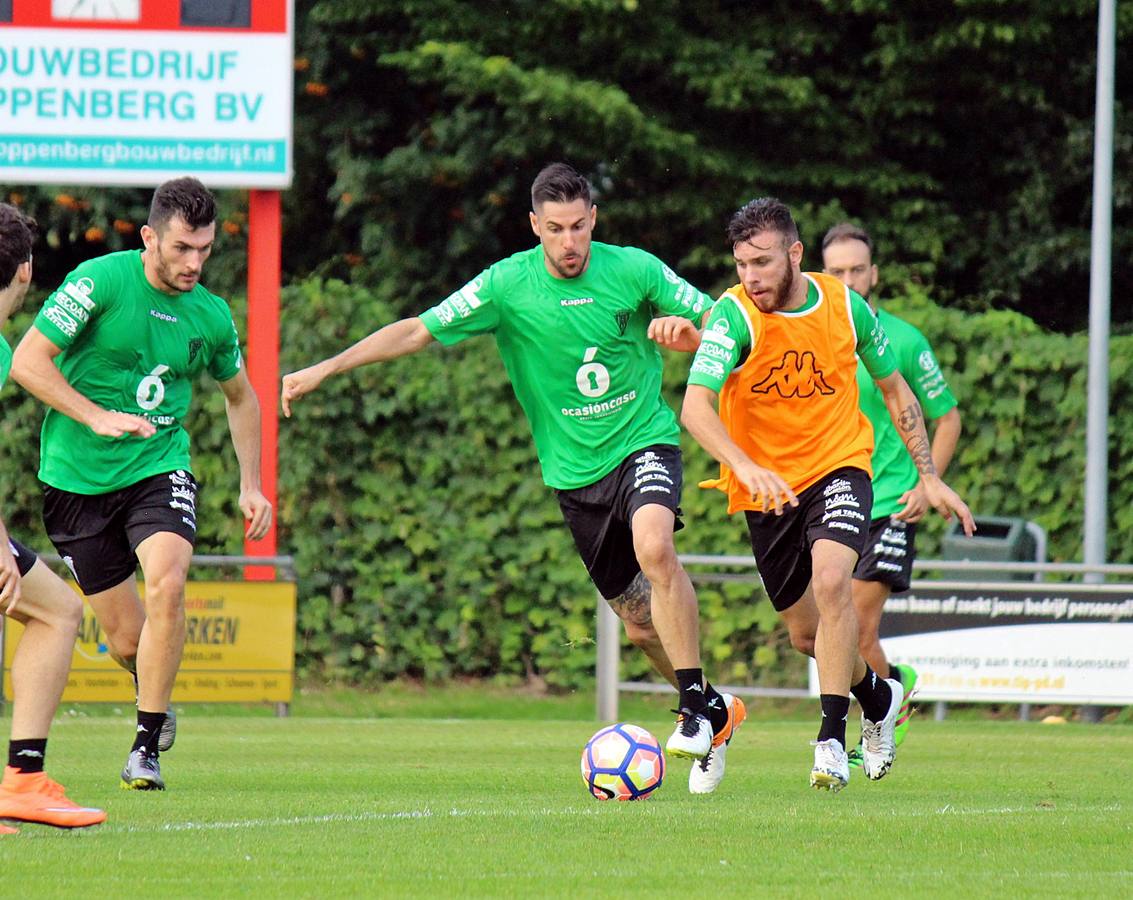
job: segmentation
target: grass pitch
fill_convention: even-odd
[[[645,803],[598,802],[588,797],[578,772],[581,748],[599,722],[546,716],[574,707],[525,701],[525,719],[370,718],[230,715],[182,710],[177,746],[161,759],[169,790],[159,794],[121,791],[117,775],[129,746],[131,723],[126,714],[63,716],[52,731],[48,768],[78,802],[106,807],[110,820],[99,828],[69,832],[23,824],[20,835],[0,838],[4,893],[26,897],[356,897],[806,896],[861,893],[891,896],[1128,896],[1133,893],[1133,726],[975,721],[916,721],[889,777],[871,784],[858,769],[841,794],[817,793],[808,787],[814,720],[764,720],[758,710],[737,734],[728,756],[728,776],[716,795],[687,794],[687,764],[671,763],[663,786]],[[638,700],[622,717],[667,738],[671,716]]]

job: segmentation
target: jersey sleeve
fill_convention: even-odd
[[[710,309],[714,302],[711,297],[693,286],[662,261],[646,251],[640,251],[643,264],[643,271],[645,282],[645,296],[661,314],[679,316],[698,323],[706,310]]]
[[[926,419],[938,419],[957,406],[957,401],[952,393],[933,351],[926,338],[917,330],[910,327],[910,339],[901,367],[902,373],[913,390],[922,408]]]
[[[884,328],[865,300],[853,290],[849,291],[852,317],[857,337],[857,354],[874,380],[883,379],[898,369],[898,363]]]
[[[494,267],[490,267],[440,303],[421,314],[420,318],[432,336],[444,345],[449,346],[474,336],[494,332],[499,326],[499,299],[495,296],[497,284]]]
[[[114,277],[108,268],[98,266],[95,260],[83,263],[68,275],[61,286],[48,297],[34,320],[34,326],[60,349],[67,349],[83,331],[90,321],[112,303],[117,292]]]
[[[235,377],[243,366],[237,330],[234,322],[229,317],[228,326],[208,363],[209,374],[216,380],[222,382]]]
[[[738,305],[725,293],[713,308],[703,333],[701,342],[690,369],[688,384],[705,386],[719,393],[731,372],[747,354],[754,342],[747,319]]]

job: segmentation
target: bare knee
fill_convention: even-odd
[[[838,607],[845,606],[848,610],[851,606],[851,573],[838,566],[825,566],[815,570],[812,575],[812,584],[816,601],[822,609],[831,606]]]
[[[82,599],[39,560],[21,580],[22,598],[19,610],[29,619],[35,620],[71,636],[77,635],[82,622],[83,608]]]
[[[171,623],[184,620],[184,589],[186,574],[181,568],[175,567],[146,580],[146,592],[145,603],[146,617],[152,622],[156,620]]]
[[[66,598],[60,613],[60,627],[69,634],[78,635],[83,620],[83,604],[81,599],[68,588],[67,592],[70,596]]]
[[[659,644],[659,637],[651,621],[641,623],[627,620],[623,620],[624,629],[627,637],[632,644],[642,650]]]
[[[792,632],[790,635],[791,644],[797,651],[806,656],[813,657],[815,652],[815,635],[812,633],[796,633]]]
[[[140,629],[117,627],[113,624],[99,622],[100,626],[106,638],[107,644],[114,655],[126,660],[137,655],[140,637]]]
[[[668,583],[680,568],[675,549],[671,539],[667,536],[650,535],[640,538],[635,537],[634,546],[636,556],[642,571],[651,583]]]

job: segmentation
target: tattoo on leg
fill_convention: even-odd
[[[640,571],[622,594],[607,601],[619,618],[640,626],[645,626],[651,624],[651,585],[644,575]]]

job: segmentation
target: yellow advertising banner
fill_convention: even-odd
[[[181,666],[173,690],[173,702],[292,702],[296,604],[296,585],[289,582],[239,582],[197,581],[186,584],[186,642]],[[133,678],[111,659],[104,636],[88,605],[84,604],[84,617],[74,651],[70,675],[62,699],[66,702],[135,702]],[[5,700],[12,701],[11,675],[8,666],[24,628],[18,623],[5,617],[3,648],[3,690]]]

